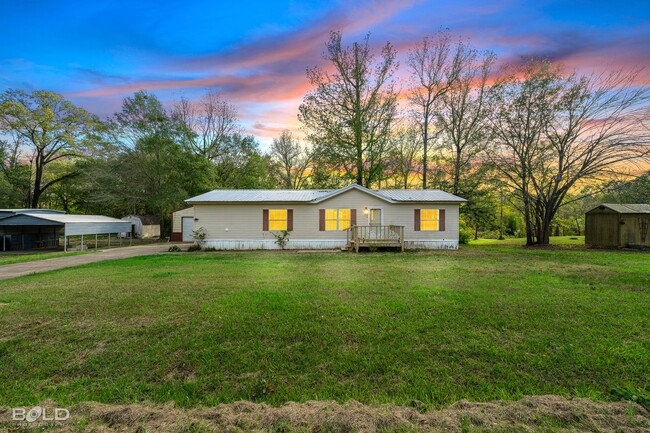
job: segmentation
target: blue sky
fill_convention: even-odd
[[[151,90],[167,103],[184,96],[194,99],[209,89],[217,90],[237,105],[246,130],[266,144],[284,128],[298,128],[297,108],[308,87],[304,69],[319,64],[329,30],[341,30],[348,42],[371,32],[371,42],[379,45],[390,39],[403,56],[423,37],[444,27],[480,48],[495,50],[501,62],[519,62],[532,56],[549,58],[581,71],[650,66],[650,5],[646,2],[528,1],[386,1],[327,2],[317,1],[236,2],[216,1],[60,1],[0,0],[0,88],[47,89],[62,93],[76,103],[101,116],[107,116],[119,109],[122,99],[138,89]],[[650,83],[650,71],[646,71],[640,76],[644,84]]]

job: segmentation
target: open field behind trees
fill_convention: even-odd
[[[646,395],[650,389],[650,313],[650,255],[644,253],[534,249],[518,247],[470,246],[454,251],[404,253],[340,254],[273,252],[170,254],[105,262],[1,282],[0,293],[0,405],[28,405],[51,399],[64,406],[88,400],[110,403],[147,401],[157,403],[173,400],[180,406],[211,405],[243,399],[274,404],[314,399],[357,400],[366,403],[389,402],[403,405],[417,399],[430,408],[463,399],[482,401],[545,394],[588,397],[599,400],[617,400],[622,395]]]

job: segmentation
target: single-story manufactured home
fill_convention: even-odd
[[[650,248],[649,228],[650,224],[650,204],[601,204],[585,213],[585,244],[592,247],[611,248]]]
[[[286,249],[330,249],[341,248],[356,249],[373,246],[394,246],[403,249],[457,249],[459,241],[459,206],[466,200],[439,190],[373,190],[354,184],[343,188],[332,190],[216,190],[185,200],[193,207],[192,230],[202,229],[206,233],[205,246],[220,249],[273,249],[282,247],[277,239],[287,232]],[[183,226],[183,232],[191,228]]]

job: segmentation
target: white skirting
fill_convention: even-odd
[[[458,240],[405,240],[405,249],[454,249],[454,250],[459,248],[459,244]]]
[[[255,250],[280,249],[274,239],[248,240],[237,240],[207,239],[205,242],[205,248],[214,248],[218,250]],[[314,240],[289,239],[284,249],[310,249],[314,250],[321,249],[338,249],[346,247],[346,240],[324,240],[320,239]],[[450,240],[405,240],[405,249],[458,249],[458,241]]]

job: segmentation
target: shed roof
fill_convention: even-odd
[[[216,190],[185,200],[189,203],[248,203],[285,202],[318,203],[352,189],[356,189],[383,200],[394,203],[407,202],[452,202],[459,203],[467,201],[460,197],[438,190],[372,190],[355,184],[338,189],[300,190]]]
[[[638,213],[646,214],[644,213],[650,214],[650,204],[610,204],[604,203],[592,209],[587,212],[591,212],[598,209],[607,208],[618,213],[625,214],[640,214]]]
[[[142,224],[145,225],[159,225],[160,223],[160,219],[158,216],[152,215],[128,215],[122,218],[122,220],[125,220],[132,221],[136,219],[139,219]]]

